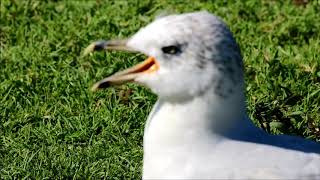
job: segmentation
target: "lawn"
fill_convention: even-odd
[[[148,89],[132,84],[112,88],[94,93],[90,92],[91,85],[98,80],[115,72],[133,65],[145,59],[144,55],[116,52],[96,53],[86,57],[81,56],[85,47],[95,40],[128,37],[150,22],[158,15],[164,12],[178,13],[202,10],[207,10],[223,18],[234,34],[242,50],[245,66],[248,113],[256,125],[271,133],[296,135],[320,142],[320,13],[320,0],[311,0],[306,4],[299,4],[300,0],[290,1],[263,0],[231,1],[219,0],[215,1],[153,0],[141,1],[137,0],[91,1],[69,0],[61,1],[1,0],[0,37],[0,159],[0,178],[7,179],[14,177],[19,179],[28,178],[50,179],[55,178],[95,179],[99,178],[116,179],[141,179],[143,129],[146,118],[157,98]]]

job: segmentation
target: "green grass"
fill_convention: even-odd
[[[320,24],[319,18],[320,2],[315,0],[304,6],[298,6],[289,1],[261,0],[235,1],[157,1],[117,1],[47,1],[1,0],[0,37],[1,46],[0,79],[0,177],[5,179],[16,178],[90,178],[137,179],[141,178],[143,128],[146,117],[157,97],[147,89],[131,84],[91,94],[89,89],[94,82],[121,69],[126,68],[145,59],[142,55],[119,53],[120,52],[97,53],[91,56],[80,58],[81,53],[88,44],[94,40],[126,37],[131,35],[141,27],[151,22],[154,17],[162,11],[175,12],[187,12],[205,9],[222,17],[230,27],[241,47],[245,62],[248,104],[248,113],[257,125],[272,133],[298,135],[320,142]]]

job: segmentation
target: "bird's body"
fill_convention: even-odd
[[[145,53],[151,58],[134,67],[111,76],[97,83],[94,89],[130,81],[134,81],[147,86],[160,97],[149,116],[145,127],[144,138],[143,179],[210,179],[214,178],[223,179],[269,179],[273,178],[284,179],[320,179],[320,145],[297,137],[269,135],[253,125],[246,115],[246,110],[242,59],[239,47],[226,25],[217,17],[207,12],[197,12],[163,17],[155,21],[138,32],[124,43],[124,48]],[[119,42],[98,42],[89,47],[89,51],[93,49],[119,49]]]
[[[318,144],[300,138],[289,136],[280,136],[270,135],[255,127],[247,117],[238,117],[237,121],[232,128],[228,131],[216,133],[207,128],[207,124],[199,125],[196,120],[203,116],[191,113],[198,112],[202,107],[193,106],[195,110],[181,108],[173,104],[167,104],[159,100],[150,115],[146,125],[144,137],[144,147],[143,178],[146,179],[320,179],[320,149]],[[182,116],[193,119],[194,123],[188,124],[189,120],[180,118]]]

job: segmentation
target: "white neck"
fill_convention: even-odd
[[[226,135],[231,131],[233,131],[236,126],[251,126],[251,122],[246,119],[245,104],[245,98],[243,92],[235,92],[228,97],[221,97],[215,94],[212,89],[201,95],[190,100],[181,102],[171,102],[161,98],[159,99],[149,117],[145,128],[144,139],[144,144],[145,152],[149,147],[154,148],[167,146],[169,148],[189,144],[193,144],[196,142],[209,140],[211,144],[216,139],[211,137],[217,137],[216,140]],[[205,138],[210,136],[210,139]]]

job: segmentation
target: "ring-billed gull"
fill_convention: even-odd
[[[130,82],[136,82],[150,88],[159,98],[148,118],[145,126],[143,146],[144,150],[143,167],[143,179],[203,179],[207,178],[234,179],[269,179],[273,178],[282,179],[320,179],[320,144],[297,137],[283,135],[279,136],[268,134],[253,125],[246,113],[246,107],[244,91],[243,64],[239,48],[232,34],[226,25],[217,17],[205,11],[190,13],[162,17],[141,29],[129,39],[123,40],[98,41],[93,43],[86,49],[85,53],[97,50],[125,50],[141,52],[150,57],[140,64],[115,74],[100,81],[93,86],[92,90]]]

